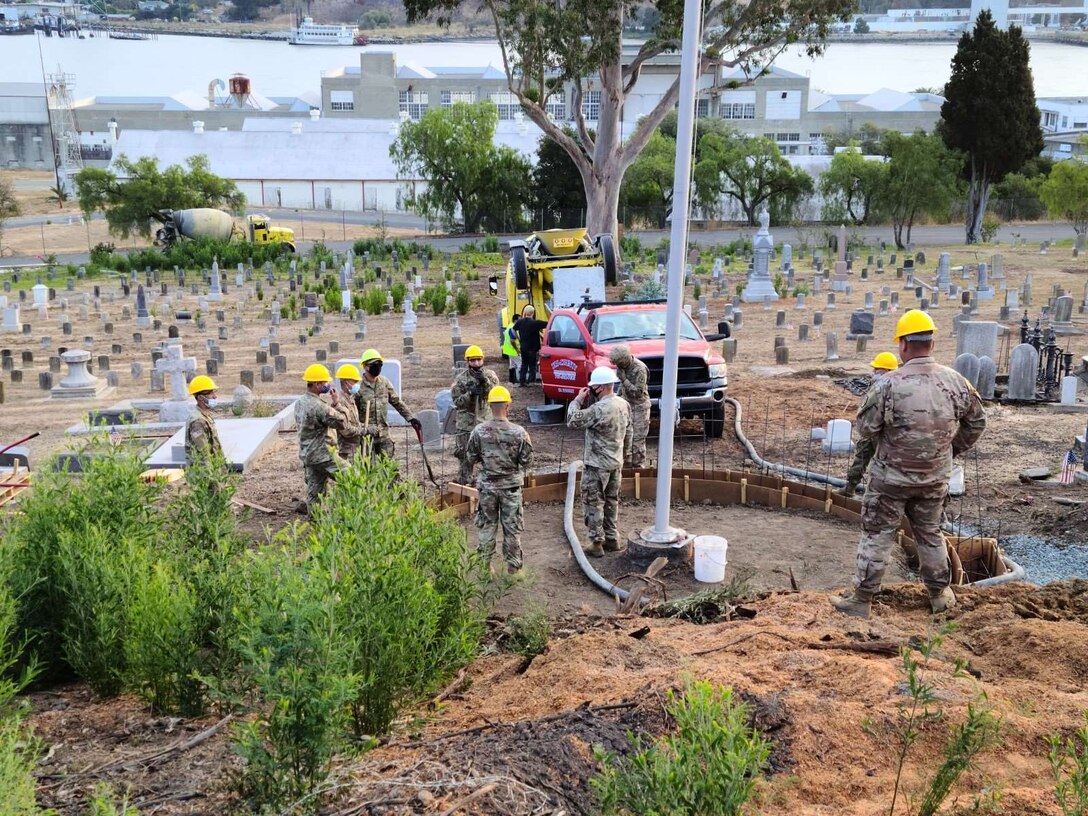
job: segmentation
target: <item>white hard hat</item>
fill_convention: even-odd
[[[591,374],[589,381],[590,386],[610,385],[619,381],[614,370],[607,366],[600,366],[595,368]]]

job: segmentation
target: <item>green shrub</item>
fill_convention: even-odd
[[[1064,816],[1086,816],[1088,812],[1088,710],[1084,714],[1084,724],[1064,740],[1061,735],[1053,735],[1048,739],[1049,749],[1047,756],[1054,776],[1054,794]]]
[[[137,809],[129,805],[127,794],[121,798],[120,802],[116,801],[115,796],[110,786],[104,783],[99,783],[95,788],[88,803],[87,816],[139,816]]]
[[[626,235],[620,239],[619,245],[621,253],[624,257],[635,258],[639,257],[642,253],[643,249],[640,239],[636,236],[632,235]]]
[[[341,292],[337,284],[325,288],[324,293],[324,311],[327,313],[338,313],[341,309],[342,303]]]
[[[455,307],[458,314],[463,316],[468,314],[472,304],[471,298],[466,288],[458,288],[455,298]]]
[[[386,302],[386,294],[384,290],[377,286],[367,289],[363,298],[363,308],[369,315],[378,315],[382,313]]]
[[[323,241],[319,240],[314,242],[309,253],[309,257],[315,266],[319,267],[321,262],[324,261],[327,267],[332,265],[334,261],[333,253]]]
[[[97,243],[90,252],[90,263],[99,266],[107,266],[115,250],[115,246],[111,243]]]
[[[526,657],[534,657],[543,653],[546,649],[553,630],[544,608],[538,604],[531,604],[522,614],[509,618],[503,632],[504,637],[503,644],[508,650]]]
[[[486,235],[483,239],[483,251],[487,253],[498,253],[500,249],[498,237],[493,235]]]
[[[589,780],[605,816],[641,816],[645,814],[668,814],[696,816],[738,816],[754,790],[758,776],[769,755],[770,744],[748,725],[749,707],[734,700],[732,688],[716,687],[702,681],[689,683],[678,699],[670,689],[666,709],[676,723],[676,732],[659,738],[649,745],[631,735],[635,753],[622,759],[598,749],[596,756],[603,766],[601,774]]]
[[[428,304],[433,315],[440,315],[445,311],[448,291],[444,284],[439,284],[424,289],[420,298],[421,303]]]
[[[404,299],[407,295],[407,288],[405,283],[401,282],[396,282],[391,285],[389,290],[393,299],[393,307],[394,311],[400,310],[403,306]]]
[[[693,299],[697,301],[700,297],[702,292],[700,284],[695,283],[693,287]]]
[[[245,763],[236,780],[239,791],[257,812],[313,812],[320,802],[313,794],[327,777],[331,759],[340,747],[347,719],[346,704],[354,697],[359,679],[349,673],[345,652],[352,646],[337,625],[337,588],[329,581],[329,573],[310,568],[308,554],[289,530],[286,544],[251,554],[244,568],[248,588],[236,611],[239,627],[239,649],[249,685],[258,694],[260,706],[252,719],[236,723],[231,734],[234,747]],[[310,807],[288,807],[307,796]]]
[[[306,547],[311,559],[311,569],[334,576],[338,602],[336,614],[345,641],[352,644],[351,665],[360,682],[351,706],[353,728],[358,736],[384,734],[402,707],[433,690],[475,653],[483,629],[479,595],[479,565],[467,556],[464,529],[454,521],[438,517],[425,502],[418,484],[401,482],[392,490],[397,471],[396,463],[383,458],[372,464],[358,460],[341,473],[315,516]]]

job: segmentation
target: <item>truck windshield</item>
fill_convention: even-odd
[[[633,340],[661,338],[665,337],[666,317],[666,309],[624,312],[609,312],[596,315],[590,328],[593,341],[599,343],[616,343]],[[680,338],[699,341],[702,337],[694,323],[686,313],[681,313]]]

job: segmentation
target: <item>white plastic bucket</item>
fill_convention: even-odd
[[[727,553],[728,541],[723,537],[708,535],[695,537],[693,542],[694,576],[697,581],[708,583],[718,583],[724,580],[727,561]]]
[[[955,497],[964,495],[965,491],[965,479],[964,468],[959,465],[954,465],[952,470],[948,492],[950,496]]]

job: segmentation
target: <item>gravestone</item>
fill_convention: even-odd
[[[164,348],[164,356],[155,362],[155,370],[165,377],[169,377],[170,398],[160,406],[159,415],[160,422],[185,422],[194,404],[187,392],[187,375],[196,374],[196,360],[192,357],[185,357],[181,341],[168,341]]]
[[[1009,375],[1007,399],[1017,401],[1034,401],[1039,359],[1039,353],[1031,344],[1018,344],[1011,353],[1009,367]]]
[[[850,452],[855,448],[851,440],[852,426],[850,421],[843,419],[832,419],[827,424],[825,432],[821,442],[821,447],[825,453]]]
[[[137,289],[136,318],[136,325],[140,327],[147,327],[151,325],[151,318],[148,310],[146,294],[143,285],[139,285]]]
[[[875,318],[872,312],[863,310],[856,310],[851,313],[847,339],[853,340],[863,336],[868,337],[872,336],[874,332]]]
[[[957,356],[968,353],[980,358],[985,357],[997,359],[998,339],[1005,331],[1001,324],[993,321],[972,321],[964,320],[959,322],[956,334],[956,352]]]
[[[976,387],[983,400],[990,400],[994,399],[997,369],[994,360],[989,357],[981,357],[979,360],[979,370],[977,386]]]
[[[773,238],[769,232],[769,213],[764,209],[759,216],[760,228],[753,240],[753,265],[741,297],[742,301],[746,303],[775,301],[779,298],[769,274],[769,259],[774,247]]]
[[[832,278],[832,291],[841,291],[845,290],[848,273],[848,266],[846,258],[846,245],[847,241],[845,225],[840,225],[837,243],[837,258],[834,268],[834,274]]]
[[[1075,405],[1077,401],[1077,393],[1080,380],[1077,376],[1066,376],[1061,378],[1060,391],[1060,400],[1062,405]]]
[[[1003,260],[1003,255],[999,254],[994,254],[991,259],[991,277],[995,280],[1005,280],[1005,274]]]
[[[91,356],[90,352],[82,349],[75,349],[64,352],[61,356],[62,361],[68,366],[68,373],[57,385],[51,389],[51,399],[96,399],[100,397],[109,389],[106,382],[92,375],[88,370],[88,366]]]
[[[947,290],[951,283],[950,253],[942,252],[939,257],[936,275],[936,280],[935,284],[937,289]]]
[[[20,318],[20,307],[17,305],[4,306],[3,313],[3,318],[2,331],[5,333],[17,333],[22,330],[22,326]]]
[[[837,334],[834,332],[828,332],[826,336],[826,348],[825,361],[829,362],[836,361],[840,359],[838,352]]]
[[[1068,295],[1062,295],[1056,299],[1054,309],[1051,318],[1051,328],[1057,336],[1065,336],[1081,334],[1082,332],[1074,327],[1072,323],[1073,298]]]
[[[978,301],[987,301],[993,298],[994,291],[989,281],[989,268],[987,263],[982,262],[978,264],[976,275],[977,273],[976,291],[975,296]]]
[[[223,300],[223,294],[221,276],[217,260],[213,260],[211,272],[210,289],[207,298],[210,301],[219,301]]]
[[[965,378],[973,386],[977,388],[980,374],[980,361],[979,357],[971,353],[963,353],[958,355],[954,363],[953,368]]]

